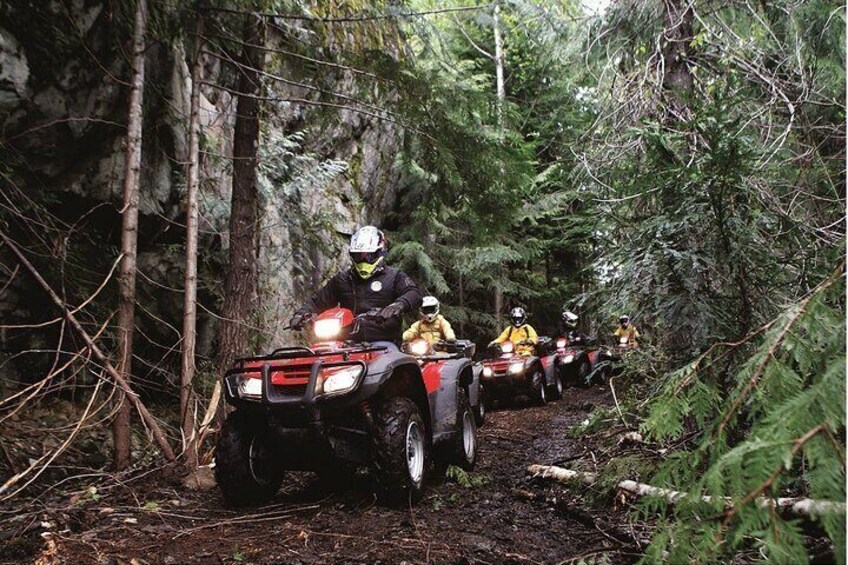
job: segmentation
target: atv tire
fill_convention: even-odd
[[[560,400],[563,396],[565,387],[559,372],[555,370],[554,373],[554,385],[550,387],[548,393],[549,397],[553,400]]]
[[[425,426],[417,405],[410,399],[403,397],[393,397],[385,401],[376,412],[374,420],[372,469],[377,485],[378,496],[384,502],[390,504],[398,504],[417,501],[423,493],[424,479],[429,457],[429,443]]]
[[[477,428],[482,427],[485,423],[486,413],[489,409],[485,394],[485,392],[482,384],[480,383],[478,393],[478,405],[474,412],[474,418]]]
[[[272,442],[263,421],[242,412],[237,411],[230,414],[222,426],[216,445],[215,456],[215,479],[226,503],[231,506],[242,506],[262,504],[272,499],[279,489],[285,474],[283,470],[279,447]]]
[[[457,434],[452,443],[450,457],[450,462],[469,472],[473,470],[476,463],[478,453],[477,434],[477,425],[466,394],[464,390],[460,388],[457,394]]]
[[[540,384],[538,390],[535,390],[534,400],[537,405],[542,406],[546,405],[548,400],[547,395],[547,386],[543,371],[537,368],[534,372],[531,378],[531,383],[535,383],[538,380]]]
[[[578,361],[575,373],[575,380],[578,387],[587,388],[591,385],[588,379],[591,372],[591,368],[588,360],[584,357]]]

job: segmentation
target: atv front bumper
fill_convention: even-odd
[[[367,401],[377,389],[383,375],[368,375],[365,363],[358,361],[327,363],[318,360],[312,365],[307,383],[303,385],[280,385],[273,382],[274,361],[264,362],[260,370],[262,387],[258,394],[245,395],[240,384],[246,373],[256,373],[257,367],[230,370],[223,378],[226,401],[241,411],[252,413],[254,417],[265,422],[264,428],[270,433],[269,439],[282,451],[285,468],[292,470],[312,470],[340,459],[355,463],[366,462],[368,455],[371,420],[370,407]],[[321,375],[323,369],[347,366],[361,366],[362,373],[350,389],[340,394],[325,394],[321,392]]]
[[[528,369],[516,374],[507,372],[495,373],[490,377],[481,376],[481,383],[488,394],[495,396],[505,396],[525,394],[530,394],[538,391],[539,383],[533,383],[533,372]]]

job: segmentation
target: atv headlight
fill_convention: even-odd
[[[619,340],[619,344],[623,345],[627,345],[628,341],[629,341],[628,337],[624,336],[621,336]]]
[[[324,373],[323,388],[324,394],[336,394],[351,391],[356,385],[359,378],[363,371],[362,367],[358,365],[347,367],[329,369]],[[330,374],[325,373],[330,372]]]
[[[261,399],[262,391],[262,380],[258,378],[240,377],[238,385],[238,394],[240,398],[252,399],[257,400]]]
[[[556,341],[556,346],[558,349],[563,349],[566,347],[567,343],[568,342],[564,339],[561,339]]]
[[[569,354],[564,357],[562,362],[565,364],[571,363],[574,359],[574,355],[573,354]]]
[[[485,377],[491,377],[493,376],[493,372],[492,368],[487,366],[482,369],[482,376]]]
[[[524,371],[524,361],[520,362],[515,362],[510,364],[508,370],[509,373],[514,375],[519,374]]]
[[[416,356],[423,356],[427,354],[429,350],[429,343],[424,339],[420,339],[414,341],[410,343],[409,347],[409,351]]]
[[[506,341],[501,345],[501,349],[502,353],[508,354],[509,353],[513,353],[515,349],[515,345],[510,341]]]
[[[328,340],[336,337],[340,334],[342,326],[341,320],[337,318],[329,318],[327,319],[317,320],[314,324],[313,332],[318,340]]]

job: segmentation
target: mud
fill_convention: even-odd
[[[626,523],[626,512],[611,500],[590,504],[582,487],[568,488],[527,478],[524,468],[531,463],[551,464],[569,462],[590,465],[597,447],[568,436],[568,429],[584,420],[594,405],[611,403],[608,388],[596,387],[589,389],[568,389],[565,399],[540,407],[520,403],[491,412],[479,435],[480,455],[476,471],[430,486],[422,501],[413,508],[390,509],[375,503],[369,477],[364,472],[335,492],[329,492],[309,473],[290,474],[273,503],[257,509],[226,509],[217,490],[201,493],[186,490],[177,479],[154,471],[125,485],[49,504],[39,513],[28,517],[30,524],[16,524],[17,536],[2,541],[1,563],[31,562],[40,556],[48,563],[182,564],[187,563],[573,563],[628,563],[639,559],[640,549],[635,530]]]

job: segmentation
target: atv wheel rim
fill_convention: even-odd
[[[559,396],[562,396],[564,389],[563,385],[562,380],[557,374],[555,377],[557,391]]]
[[[411,421],[407,427],[406,440],[406,456],[409,476],[411,481],[415,484],[420,483],[423,477],[424,463],[424,442],[420,427],[417,422]]]
[[[480,394],[479,403],[479,412],[481,420],[485,417],[486,414],[485,403],[482,397],[482,394]]]
[[[469,411],[464,411],[462,423],[463,425],[462,433],[464,454],[467,462],[471,463],[474,459],[476,451],[476,435],[473,425],[473,419]]]
[[[268,473],[268,469],[263,469],[263,465],[267,463],[265,460],[267,455],[258,437],[254,436],[251,441],[249,449],[248,458],[249,471],[253,479],[260,485],[266,485],[270,482],[267,477]]]
[[[540,384],[540,398],[542,402],[546,402],[546,383],[544,382],[544,378],[540,375],[538,375]]]

